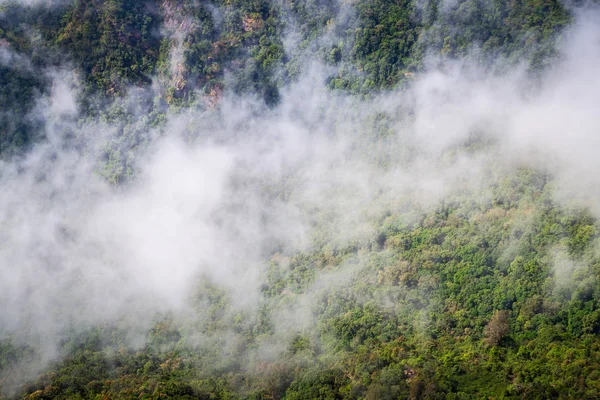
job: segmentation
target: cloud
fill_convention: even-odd
[[[481,172],[493,162],[504,168],[526,165],[547,170],[557,177],[560,199],[578,198],[597,209],[598,165],[597,111],[600,104],[600,80],[598,74],[600,30],[592,17],[580,17],[561,45],[561,59],[536,81],[519,68],[498,76],[463,59],[417,76],[410,90],[384,93],[366,101],[330,92],[323,86],[328,69],[314,62],[300,80],[282,91],[282,103],[272,111],[251,100],[226,97],[217,110],[184,112],[170,116],[165,126],[151,130],[152,143],[136,159],[137,179],[124,186],[110,186],[96,173],[102,161],[101,143],[111,140],[112,127],[96,123],[75,124],[77,90],[62,73],[48,74],[55,83],[49,98],[40,99],[36,112],[48,121],[47,142],[38,145],[22,159],[4,162],[1,169],[0,227],[0,334],[31,343],[40,341],[50,348],[57,345],[66,327],[83,328],[128,317],[141,327],[149,326],[156,312],[189,312],[189,300],[200,281],[207,278],[227,289],[233,307],[257,309],[266,260],[277,252],[288,254],[327,246],[363,245],[375,241],[375,218],[408,207],[424,211],[458,190],[476,193],[489,183]],[[340,285],[353,269],[318,276],[314,288],[295,303],[296,309],[280,311],[279,325],[286,326],[299,315],[309,325],[312,293],[324,285]],[[478,133],[492,138],[496,145],[476,153],[455,150]],[[16,62],[12,53],[0,53],[1,62]],[[73,146],[66,131],[72,131],[83,145]]]
[[[52,7],[58,5],[65,4],[73,0],[0,0],[0,5],[10,5],[33,6],[40,7],[38,6],[47,7]]]

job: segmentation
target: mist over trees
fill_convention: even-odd
[[[599,398],[600,394],[600,261],[598,228],[598,108],[600,104],[600,11],[594,2],[483,0],[160,0],[0,0],[0,289],[0,399],[340,399]]]

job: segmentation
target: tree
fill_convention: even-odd
[[[496,310],[493,315],[490,321],[486,327],[484,331],[485,338],[485,342],[490,346],[494,346],[498,345],[501,340],[509,331],[509,311],[505,310]]]

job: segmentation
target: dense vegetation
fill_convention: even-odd
[[[106,327],[73,336],[63,346],[65,358],[22,390],[30,398],[288,398],[293,399],[380,398],[597,398],[600,319],[598,279],[600,260],[594,250],[598,240],[596,220],[583,209],[564,210],[552,202],[545,175],[524,169],[502,179],[490,192],[490,202],[475,205],[458,198],[448,200],[431,213],[411,215],[412,224],[402,223],[410,216],[399,214],[383,215],[377,224],[379,234],[372,243],[348,248],[335,248],[328,244],[310,254],[275,255],[270,262],[263,290],[263,310],[254,316],[228,312],[228,296],[216,286],[204,282],[195,299],[197,314],[209,316],[205,321],[179,323],[166,316],[148,332],[145,346],[136,350],[129,349],[119,327]],[[317,324],[287,339],[275,361],[254,362],[252,353],[276,332],[269,316],[293,305],[306,294],[317,297],[311,309]],[[311,287],[317,273],[332,273],[359,264],[349,282],[314,291]],[[26,350],[3,345],[4,368],[10,368],[11,359],[30,356]],[[199,347],[189,345],[199,332],[212,339]]]
[[[572,18],[558,0],[492,1],[471,0],[454,2],[450,10],[438,0],[418,2],[387,0],[359,2],[353,7],[330,0],[301,2],[286,0],[277,5],[266,0],[235,1],[150,0],[146,2],[79,0],[72,2],[57,2],[63,6],[32,8],[9,3],[0,7],[0,42],[4,48],[32,57],[33,64],[43,67],[65,63],[65,56],[81,75],[85,83],[83,101],[88,103],[93,92],[106,102],[119,96],[130,86],[146,87],[157,79],[162,89],[154,103],[160,112],[163,102],[173,107],[192,104],[198,88],[209,103],[218,99],[226,84],[239,93],[255,93],[271,105],[278,101],[278,89],[297,76],[307,58],[317,53],[321,62],[338,65],[337,72],[329,77],[331,87],[365,93],[398,85],[413,73],[422,70],[424,58],[429,52],[449,58],[463,56],[472,52],[483,52],[482,63],[502,56],[510,62],[530,61],[532,70],[541,68],[553,55],[555,37]],[[19,95],[18,105],[30,105],[29,91],[44,86],[41,82],[24,77],[30,88]],[[14,85],[18,77],[3,74],[3,85]],[[296,40],[284,49],[283,40],[293,33]],[[169,65],[174,47],[178,49],[175,65]],[[224,71],[233,72],[233,82],[226,82]],[[10,98],[4,98],[2,106],[11,104]]]
[[[234,307],[228,293],[210,280],[202,281],[192,302],[196,319],[160,314],[140,345],[132,348],[126,331],[119,324],[98,326],[85,332],[70,331],[61,345],[61,357],[36,378],[4,396],[33,399],[225,399],[568,398],[600,398],[600,274],[598,221],[588,209],[556,203],[551,175],[525,166],[489,181],[480,197],[457,191],[430,211],[406,202],[383,211],[371,221],[376,235],[342,245],[328,238],[326,221],[315,229],[313,246],[307,251],[275,255],[266,260],[258,311],[248,312]],[[76,0],[46,8],[7,3],[0,6],[0,154],[8,161],[42,140],[45,121],[36,117],[36,100],[53,91],[51,79],[34,71],[52,68],[73,68],[79,80],[79,122],[111,123],[117,133],[103,144],[98,171],[110,184],[119,185],[135,178],[135,158],[151,140],[148,128],[164,126],[170,113],[218,108],[224,92],[257,98],[267,108],[279,105],[282,88],[294,81],[315,57],[331,71],[324,82],[331,91],[364,98],[386,90],[402,90],[425,68],[428,55],[436,55],[439,63],[470,56],[482,65],[500,69],[525,62],[533,75],[546,68],[556,54],[555,42],[572,17],[559,0],[459,0],[443,6],[442,1],[381,0],[350,2],[327,1],[205,0]],[[36,361],[36,349],[16,344],[15,338],[0,337],[0,387],[10,385],[20,361]],[[276,327],[278,317],[303,305],[307,327],[289,336]],[[374,142],[385,140],[386,116],[379,116],[365,134]],[[331,286],[317,285],[319,277],[345,275],[347,279]],[[258,357],[268,348],[273,348],[271,357]],[[131,97],[135,88],[145,94]]]

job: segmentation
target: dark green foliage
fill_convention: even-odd
[[[340,392],[340,387],[347,382],[347,378],[340,370],[330,370],[326,371],[307,371],[302,378],[292,383],[285,395],[285,399],[297,400],[309,398],[323,400],[332,400],[344,398]]]
[[[359,4],[357,9],[360,26],[356,33],[355,42],[352,54],[375,88],[384,88],[392,86],[403,78],[403,73],[413,69],[415,61],[413,52],[413,48],[417,41],[419,33],[419,26],[413,17],[414,11],[413,6],[410,1],[397,1],[377,0],[372,2],[364,2]]]
[[[129,85],[149,85],[159,54],[159,19],[152,11],[152,2],[135,2],[120,0],[78,0],[63,16],[60,27],[54,40],[57,45],[72,57],[77,66],[81,69],[92,89],[100,90],[106,94],[120,93]]]
[[[553,40],[559,30],[570,22],[570,16],[562,3],[556,0],[528,0],[524,1],[502,0],[487,1],[477,0],[461,0],[442,7],[442,1],[431,0],[425,9],[421,11],[421,17],[427,30],[424,34],[424,40],[420,45],[425,50],[438,52],[447,57],[465,56],[470,52],[482,52],[483,59],[488,62],[497,57],[506,57],[510,62],[529,61],[532,70],[542,68],[554,54]]]
[[[167,102],[193,102],[192,89],[199,88],[214,97],[223,89],[223,73],[226,68],[234,73],[233,88],[240,93],[258,93],[269,103],[276,104],[278,88],[298,73],[303,54],[317,52],[324,62],[340,66],[339,74],[330,81],[331,87],[366,91],[394,86],[422,68],[423,57],[427,51],[447,57],[463,56],[476,49],[483,51],[486,61],[502,55],[514,61],[529,60],[534,70],[543,67],[553,55],[555,35],[570,22],[570,15],[558,0],[497,1],[461,0],[443,8],[439,0],[415,3],[408,0],[380,0],[357,3],[355,9],[349,11],[335,1],[285,1],[280,4],[264,1],[215,1],[201,2],[182,0],[132,2],[123,0],[78,0],[67,6],[50,11],[4,5],[1,35],[9,38],[17,52],[31,52],[31,46],[23,36],[23,26],[41,30],[45,48],[56,47],[52,57],[39,55],[40,44],[35,44],[34,59],[59,63],[65,59],[56,53],[60,51],[81,70],[89,91],[111,96],[121,94],[131,85],[146,86],[159,75],[163,84]],[[283,34],[296,29],[300,31],[300,42],[286,55],[282,43]],[[337,43],[319,42],[319,38],[337,18],[333,30]],[[179,47],[182,57],[180,65],[169,66],[170,52]]]
[[[2,89],[0,96],[0,155],[5,158],[19,154],[30,148],[33,143],[40,138],[44,123],[33,112],[35,98],[46,86],[46,82],[31,71],[20,69],[14,69],[0,65],[0,85]]]

